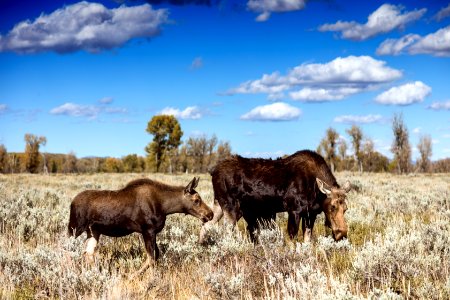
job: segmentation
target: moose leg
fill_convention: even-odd
[[[213,219],[203,224],[203,225],[200,231],[199,243],[202,244],[205,242],[206,236],[207,231],[214,225],[218,223],[223,216],[224,213],[217,200],[214,200],[213,208],[212,209],[214,214]]]
[[[308,213],[308,214],[302,217],[302,228],[304,240],[304,242],[310,242],[312,237],[312,233],[315,220],[317,215],[315,214]]]
[[[257,220],[258,219],[252,216],[245,216],[244,214],[244,218],[247,223],[247,230],[249,234],[250,238],[250,239],[254,244],[256,241],[256,236],[259,225]]]
[[[300,220],[300,214],[297,212],[288,212],[288,233],[291,239],[295,239],[297,235],[299,230]]]
[[[158,259],[159,255],[159,250],[156,243],[156,234],[154,231],[150,230],[142,233],[146,250],[147,255],[147,259],[145,263],[142,266],[133,276],[139,274],[140,274],[144,271],[153,263]]]
[[[90,227],[87,233],[86,247],[85,252],[88,260],[92,262],[93,261],[95,249],[98,243],[100,235],[101,234],[97,232]]]

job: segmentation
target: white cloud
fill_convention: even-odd
[[[319,31],[334,31],[341,32],[341,38],[361,41],[383,33],[386,33],[396,29],[401,29],[411,22],[418,20],[425,14],[426,8],[407,12],[403,12],[404,8],[400,5],[383,4],[376,10],[368,16],[368,21],[364,24],[358,23],[354,21],[349,22],[343,21],[339,21],[334,24],[325,24],[319,27]]]
[[[243,83],[238,87],[230,90],[225,94],[231,95],[236,94],[247,94],[266,93],[270,95],[277,95],[288,89],[289,89],[289,84],[285,83],[278,72],[275,72],[271,74],[264,74],[261,79],[254,80],[250,80]]]
[[[378,95],[375,99],[375,101],[381,104],[392,105],[409,105],[414,103],[421,102],[431,93],[431,87],[427,86],[427,85],[420,81],[415,81],[415,82],[402,85],[401,86],[393,87],[386,91]]]
[[[440,21],[449,16],[450,16],[450,4],[446,5],[448,6],[442,8],[434,17],[437,21]]]
[[[307,87],[298,91],[292,92],[290,94],[291,99],[303,101],[308,102],[319,102],[339,100],[343,99],[348,96],[355,94],[363,90],[360,88],[311,88]]]
[[[305,7],[305,0],[249,0],[247,3],[247,8],[250,10],[259,14],[256,19],[256,21],[261,22],[267,21],[269,19],[272,12],[286,12],[300,10]]]
[[[120,47],[133,38],[149,38],[159,34],[161,25],[167,22],[168,16],[167,10],[163,9],[154,10],[149,4],[129,7],[123,5],[114,9],[110,9],[98,3],[82,2],[66,6],[47,15],[42,14],[32,22],[28,20],[19,23],[6,35],[0,38],[0,51],[11,51],[21,53],[33,53],[51,51],[66,53],[82,50],[93,52]]]
[[[96,118],[100,110],[99,108],[91,105],[85,106],[87,105],[80,105],[72,103],[66,103],[62,105],[54,108],[50,111],[51,114],[58,115],[65,115],[77,117],[87,117],[91,119]]]
[[[290,97],[295,100],[310,101],[327,101],[340,100],[351,95],[376,88],[382,84],[394,81],[402,76],[402,72],[398,70],[386,66],[386,62],[375,59],[369,56],[349,56],[343,58],[339,57],[327,63],[317,63],[303,64],[296,67],[291,70],[283,77],[278,71],[271,74],[264,74],[261,79],[247,81],[241,84],[236,88],[230,89],[227,93],[228,95],[237,94],[246,94],[265,93],[269,95],[269,99],[286,91],[299,87],[303,88],[299,90],[290,92]]]
[[[422,132],[422,128],[421,127],[418,127],[414,128],[412,132],[415,134],[418,134]]]
[[[203,61],[202,57],[197,57],[192,61],[190,69],[191,68],[193,70],[198,69],[202,67],[203,67]]]
[[[126,114],[127,110],[124,108],[115,108],[102,106],[88,105],[81,105],[69,102],[54,108],[50,110],[50,114],[57,115],[65,115],[75,117],[85,117],[91,120],[96,119],[100,113],[115,114]]]
[[[399,39],[388,39],[386,40],[377,48],[376,53],[379,55],[398,55],[402,53],[405,48],[406,48],[415,42],[419,39],[420,39],[420,36],[416,34],[408,34]]]
[[[281,102],[271,104],[262,106],[258,106],[253,109],[249,112],[241,116],[241,120],[262,121],[289,121],[298,119],[302,112],[299,108],[294,107],[288,104]]]
[[[5,104],[0,104],[0,114],[4,113],[8,110],[8,106]]]
[[[415,54],[430,54],[434,56],[439,56],[446,57],[450,56],[450,25],[435,32],[422,37],[419,35],[413,34],[409,34],[399,39],[388,39],[379,46],[377,50],[377,54],[382,55],[396,55],[404,53]]]
[[[411,54],[431,54],[437,56],[450,56],[450,26],[441,29],[434,33],[429,34],[419,40],[411,46],[408,49]]]
[[[444,102],[433,102],[428,108],[435,110],[450,110],[450,100],[448,100]]]
[[[180,119],[193,119],[193,120],[202,118],[203,116],[202,112],[200,110],[197,106],[189,106],[182,110],[176,108],[168,107],[164,108],[159,114],[162,115],[172,115]]]
[[[334,122],[339,123],[343,123],[356,124],[354,123],[366,124],[379,122],[384,118],[380,115],[376,115],[371,114],[367,115],[346,115],[338,116],[334,118]]]

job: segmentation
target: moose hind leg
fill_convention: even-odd
[[[95,249],[98,243],[100,237],[100,233],[99,233],[95,231],[91,229],[93,228],[89,228],[88,233],[88,235],[86,241],[86,247],[85,251],[87,258],[89,261],[93,261]]]

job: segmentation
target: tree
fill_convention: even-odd
[[[351,125],[353,126],[349,129],[347,131],[352,140],[352,144],[354,152],[355,159],[358,165],[360,173],[361,172],[363,171],[362,161],[361,142],[363,138],[363,134],[361,129],[360,127],[356,125]]]
[[[207,150],[208,156],[206,164],[207,168],[209,168],[215,165],[215,155],[214,151],[217,145],[218,141],[216,135],[214,135],[208,140],[207,141]]]
[[[205,167],[205,159],[208,152],[208,141],[205,135],[198,138],[190,137],[187,142],[187,152],[188,156],[192,159],[193,163],[193,172],[204,172],[206,168]]]
[[[231,157],[231,153],[232,153],[230,144],[228,143],[230,142],[220,142],[217,148],[217,161],[220,161],[228,158]]]
[[[4,145],[2,143],[0,146],[0,173],[5,173],[7,170],[7,151]]]
[[[411,148],[409,142],[409,137],[407,128],[404,123],[402,114],[395,114],[393,120],[392,124],[392,128],[394,136],[394,140],[392,145],[391,150],[394,155],[394,160],[396,161],[398,173],[400,174],[408,172],[410,168],[411,152]]]
[[[431,171],[431,159],[430,159],[432,155],[432,140],[430,135],[422,135],[417,146],[418,149],[420,154],[420,157],[418,161],[418,165],[420,169],[420,171],[424,172],[428,172]]]
[[[319,146],[318,147],[318,152],[322,154],[329,165],[331,165],[330,166],[333,173],[335,168],[336,162],[336,148],[339,135],[334,129],[330,127],[330,128],[327,129],[325,137],[322,140]]]
[[[41,145],[45,146],[47,139],[43,136],[38,137],[32,134],[25,134],[25,135],[24,139],[26,144],[25,153],[25,165],[26,171],[32,173],[36,173],[38,172],[39,162],[39,149]]]
[[[116,173],[123,172],[123,165],[121,160],[116,158],[111,157],[107,157],[105,161],[103,166],[103,170],[106,172],[111,173]]]
[[[70,152],[65,156],[63,166],[64,173],[73,173],[77,172],[77,160],[76,156],[74,152]]]
[[[142,159],[142,157],[139,157],[135,154],[131,154],[122,158],[123,167],[125,172],[137,172],[135,173],[143,172],[145,168],[145,160]]]
[[[171,150],[176,149],[181,143],[181,138],[183,134],[178,120],[173,115],[157,115],[152,118],[148,125],[146,130],[148,133],[153,135],[153,140],[145,149],[150,159],[154,161],[157,173],[160,169],[160,165],[167,155],[168,155],[170,166],[172,166],[171,158],[169,154]]]

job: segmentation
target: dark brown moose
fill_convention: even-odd
[[[241,157],[237,155],[218,163],[211,173],[214,192],[214,219],[203,225],[200,236],[200,242],[204,242],[206,233],[209,227],[216,223],[225,215],[225,221],[234,226],[241,217],[245,219],[251,239],[255,240],[255,232],[261,222],[267,222],[275,219],[277,212],[288,212],[288,233],[292,239],[297,235],[301,218],[304,241],[310,241],[316,216],[323,211],[326,218],[325,225],[331,227],[333,236],[337,241],[347,236],[347,225],[344,218],[344,213],[347,209],[346,194],[350,189],[349,181],[341,189],[322,156],[309,150],[303,150],[285,158],[273,159],[250,159]]]
[[[186,187],[180,186],[171,186],[148,179],[140,179],[129,182],[123,189],[114,191],[106,190],[89,190],[81,192],[73,199],[70,209],[69,234],[77,237],[87,231],[87,240],[86,253],[91,260],[101,234],[114,237],[121,237],[135,232],[142,233],[148,258],[144,267],[149,265],[152,260],[156,260],[160,254],[156,242],[156,236],[164,227],[167,215],[175,213],[182,213],[189,214],[206,222],[213,218],[213,212],[202,200],[200,196],[195,190],[200,179],[195,177]]]

